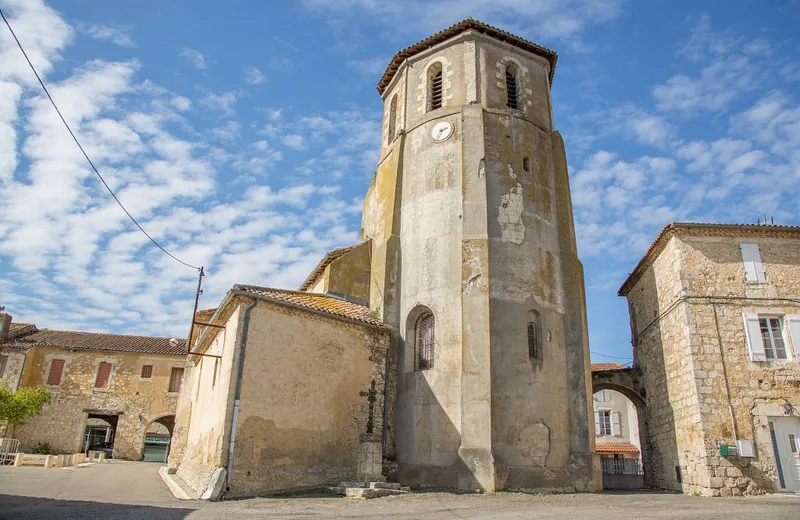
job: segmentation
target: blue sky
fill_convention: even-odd
[[[327,250],[357,241],[362,198],[377,160],[382,105],[374,85],[394,52],[469,15],[556,50],[560,54],[553,90],[556,125],[566,139],[580,256],[585,266],[592,361],[631,358],[627,308],[615,292],[661,228],[670,220],[753,223],[765,213],[781,224],[800,224],[800,1],[640,2],[620,0],[366,0],[274,2],[134,2],[0,0],[3,8],[68,120],[120,198],[158,240],[186,262],[205,266],[208,274],[201,307],[213,307],[235,282],[295,288]],[[184,336],[190,316],[197,274],[153,249],[107,196],[45,100],[4,26],[0,38],[0,299],[18,321],[35,322],[41,327]]]

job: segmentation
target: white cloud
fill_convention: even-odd
[[[183,58],[187,60],[191,65],[198,69],[206,69],[207,67],[204,55],[200,52],[194,49],[186,47],[182,49],[179,55]]]
[[[245,80],[248,84],[255,85],[263,84],[266,80],[264,74],[256,67],[251,66],[246,68],[245,69]]]
[[[136,47],[131,35],[132,27],[128,26],[116,26],[93,24],[90,25],[82,24],[77,27],[79,31],[95,39],[103,41],[108,41],[122,47],[131,48]]]
[[[239,135],[241,125],[239,122],[230,120],[226,122],[221,126],[211,129],[211,135],[216,139],[229,142],[235,140]]]
[[[349,66],[361,74],[372,77],[379,78],[390,61],[390,57],[380,56],[368,59],[360,60],[352,60],[347,62],[348,67]]]
[[[190,110],[192,106],[192,102],[187,98],[183,96],[175,96],[170,99],[170,105],[180,111],[186,111]]]
[[[666,111],[676,111],[688,113],[694,113],[700,111],[718,111],[726,108],[745,91],[755,86],[755,67],[749,59],[743,56],[731,56],[718,59],[702,69],[698,77],[692,77],[681,74],[671,77],[664,84],[653,86],[652,93],[659,109]]]
[[[782,77],[787,81],[793,82],[800,81],[800,61],[795,61],[786,64],[781,68],[779,72]]]
[[[221,92],[217,93],[206,89],[201,89],[204,95],[200,100],[201,105],[207,108],[221,112],[227,115],[232,115],[234,112],[234,105],[238,98],[236,93],[232,92]]]
[[[295,134],[289,134],[284,136],[283,136],[281,140],[284,145],[292,149],[297,150],[301,150],[305,149],[304,139],[301,135]]]

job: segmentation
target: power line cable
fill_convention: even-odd
[[[598,356],[613,359],[627,360],[631,360],[633,358],[629,357],[623,357],[613,356],[607,355],[593,351],[590,351],[590,353]]]
[[[106,182],[84,149],[73,131],[65,119],[37,71],[31,61],[5,15],[0,8],[0,15],[8,28],[27,62],[58,115],[85,158],[100,180],[113,198],[129,218],[148,239],[164,253],[176,261],[186,266],[199,271],[201,268],[192,265],[176,257],[161,245],[150,235],[145,230],[124,206]]]

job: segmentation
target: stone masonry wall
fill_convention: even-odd
[[[105,351],[76,351],[47,347],[36,347],[27,351],[26,366],[20,386],[42,386],[51,393],[51,400],[39,414],[15,429],[14,436],[20,440],[23,449],[29,449],[39,443],[48,443],[54,451],[61,453],[74,453],[82,450],[83,437],[89,411],[104,411],[119,415],[114,442],[114,458],[141,460],[145,433],[149,425],[158,418],[174,415],[178,394],[168,392],[171,367],[183,367],[184,356],[165,356]],[[94,388],[99,362],[111,362],[113,367],[108,388]],[[65,359],[61,383],[56,386],[46,384],[52,359]],[[141,367],[145,364],[153,365],[152,378],[141,379]]]

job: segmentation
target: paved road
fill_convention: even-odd
[[[157,473],[158,464],[115,461],[107,464],[61,469],[0,467],[0,519],[96,519],[210,520],[222,518],[226,520],[262,518],[271,519],[362,519],[385,518],[424,520],[443,519],[507,520],[527,519],[592,520],[599,518],[629,518],[645,520],[731,520],[756,518],[766,520],[797,520],[800,516],[800,497],[772,496],[745,498],[714,499],[667,494],[586,494],[539,496],[507,493],[488,495],[457,495],[445,493],[416,493],[403,496],[361,501],[323,496],[319,497],[244,500],[216,503],[177,500],[173,498]]]

